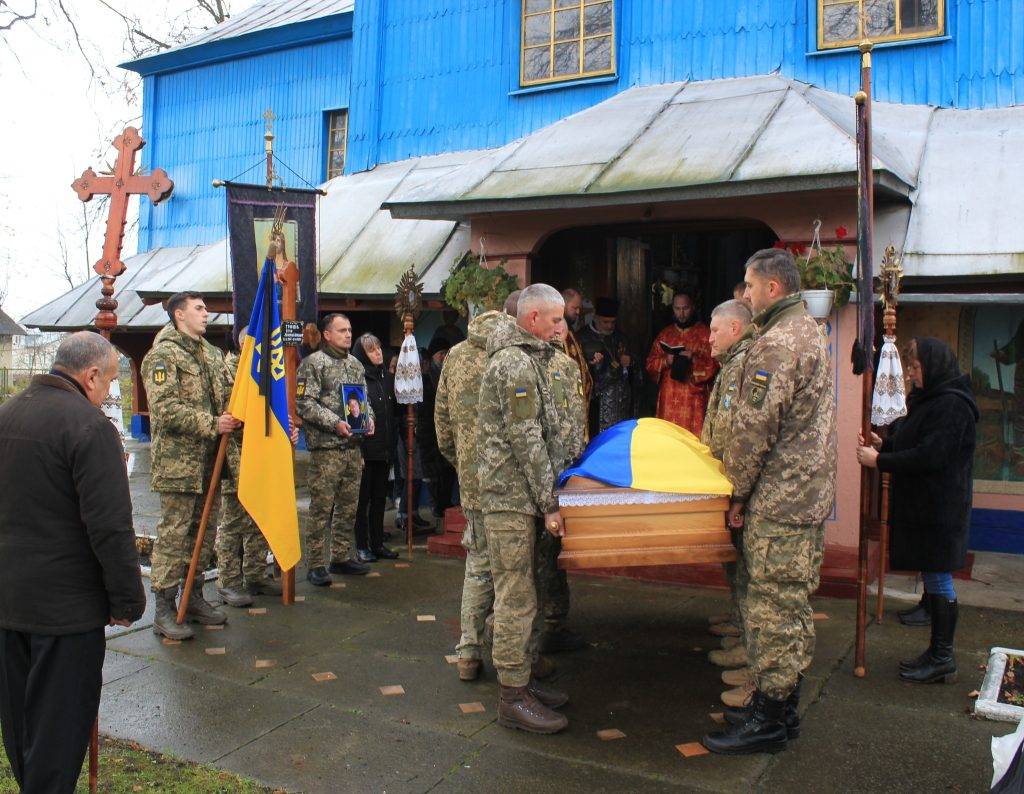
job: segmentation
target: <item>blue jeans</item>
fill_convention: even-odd
[[[940,572],[936,573],[922,572],[921,574],[925,591],[932,595],[940,595],[944,597],[948,600],[956,600],[956,594],[953,585],[953,578],[951,573],[947,572]]]

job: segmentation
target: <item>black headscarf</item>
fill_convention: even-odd
[[[918,403],[943,393],[954,392],[969,403],[977,417],[978,411],[968,378],[962,374],[955,352],[944,342],[936,338],[928,337],[915,337],[913,341],[916,351],[916,357],[922,369],[922,387],[913,389],[907,400],[908,408],[912,408]]]

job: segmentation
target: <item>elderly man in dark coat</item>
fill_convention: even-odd
[[[912,683],[953,682],[957,671],[953,650],[958,608],[952,573],[965,565],[973,490],[973,461],[979,412],[967,376],[960,372],[955,353],[942,340],[922,336],[911,341],[907,358],[907,374],[914,388],[908,397],[908,415],[894,424],[886,442],[873,435],[871,446],[861,446],[856,453],[861,464],[892,474],[890,567],[897,570],[921,570],[932,630],[929,648],[917,658],[900,661],[900,678]]]
[[[105,647],[105,625],[127,626],[141,617],[146,603],[132,527],[132,509],[122,443],[116,430],[99,408],[118,369],[118,358],[110,343],[98,334],[83,331],[67,337],[59,346],[51,373],[34,377],[27,389],[0,407],[0,591],[0,725],[12,771],[23,792],[73,792],[99,705]]]

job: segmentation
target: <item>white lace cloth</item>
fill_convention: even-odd
[[[606,492],[583,492],[567,490],[558,491],[558,499],[560,507],[572,506],[581,507],[588,506],[681,503],[716,499],[721,497],[709,495],[654,492],[630,489],[616,490],[610,489]]]
[[[423,387],[421,367],[416,338],[410,333],[403,341],[397,363],[395,378],[395,391],[397,402],[403,405],[423,402]]]
[[[872,399],[871,421],[874,426],[886,426],[907,414],[904,376],[899,354],[895,342],[895,337],[885,336],[881,350]]]

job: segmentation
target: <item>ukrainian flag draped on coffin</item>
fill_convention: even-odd
[[[563,472],[558,483],[563,486],[570,476],[576,475],[616,486],[656,492],[710,495],[732,495],[732,486],[724,474],[724,467],[693,434],[668,421],[652,418],[642,418],[621,422],[605,430],[590,443],[577,465]]]
[[[275,295],[275,282],[272,262],[267,260],[264,264],[247,330],[243,339],[240,359],[227,412],[244,422],[240,470],[238,477],[238,498],[267,540],[278,564],[285,570],[295,567],[301,556],[294,480],[293,453],[289,435],[289,418],[280,312]]]

